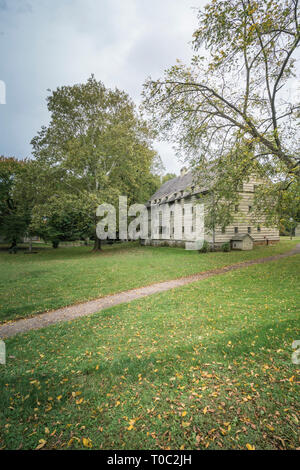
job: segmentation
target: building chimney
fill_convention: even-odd
[[[187,169],[188,168],[185,167],[181,168],[180,172],[180,176],[182,177],[187,173]]]

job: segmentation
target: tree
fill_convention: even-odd
[[[150,78],[144,85],[144,106],[152,115],[158,131],[164,138],[176,141],[179,154],[184,154],[197,172],[202,173],[205,169],[211,176],[211,187],[218,201],[226,205],[219,212],[220,218],[228,219],[228,208],[235,197],[241,178],[246,179],[253,173],[276,182],[276,200],[271,204],[270,211],[278,218],[274,210],[283,194],[300,176],[300,159],[299,135],[296,121],[299,117],[300,102],[296,87],[295,53],[300,41],[299,14],[298,0],[264,0],[259,2],[252,0],[213,0],[198,14],[199,26],[193,36],[194,56],[189,67],[178,63],[165,72],[165,78],[154,81]],[[200,56],[204,45],[206,57]]]
[[[277,215],[278,213],[279,227],[282,234],[289,234],[293,233],[295,229],[300,222],[300,180],[295,180],[290,186],[288,190],[280,192],[280,197],[276,197],[278,192],[277,185],[281,183],[263,185],[259,189],[259,194],[257,198],[258,199],[256,204],[258,212],[261,219],[261,215],[265,213],[265,207],[270,205],[273,200],[273,210]],[[269,210],[266,215],[270,220],[274,220],[274,215]],[[275,200],[276,204],[274,204]]]
[[[36,205],[32,210],[31,230],[46,241],[51,241],[53,248],[58,248],[60,241],[70,241],[87,238],[93,234],[94,224],[93,210],[94,206],[94,202],[89,200],[90,197],[82,198],[75,194],[69,194],[61,193],[50,197],[45,203]]]
[[[138,114],[132,101],[126,93],[117,89],[113,90],[107,89],[91,75],[86,83],[62,87],[51,93],[47,100],[51,118],[49,126],[43,128],[32,141],[35,161],[43,176],[48,175],[48,183],[44,176],[42,193],[59,194],[73,194],[82,201],[82,207],[86,200],[93,203],[88,205],[90,211],[89,216],[93,217],[95,245],[94,250],[101,249],[101,241],[95,236],[96,218],[96,207],[103,202],[117,204],[119,194],[128,195],[129,203],[138,201],[145,196],[145,189],[151,182],[151,167],[155,154],[151,146],[153,134],[148,125]]]
[[[11,250],[16,250],[17,246],[17,243],[21,241],[27,231],[30,220],[30,211],[28,206],[26,206],[25,201],[21,201],[17,196],[16,187],[22,178],[26,165],[26,161],[18,160],[12,157],[7,158],[1,155],[0,160],[0,233],[11,245]]]
[[[154,158],[152,162],[151,171],[152,174],[159,177],[162,177],[166,170],[166,169],[160,156],[156,153]]]

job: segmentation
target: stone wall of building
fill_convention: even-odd
[[[240,195],[240,203],[234,207],[234,220],[231,225],[224,228],[217,226],[214,233],[201,227],[201,232],[198,232],[199,226],[198,220],[199,214],[198,208],[207,202],[208,194],[200,197],[196,194],[191,195],[189,191],[182,191],[176,195],[177,199],[164,202],[160,200],[151,201],[151,206],[148,211],[149,217],[149,227],[152,223],[152,231],[149,230],[149,240],[145,240],[141,243],[157,246],[165,245],[168,246],[185,246],[185,243],[194,240],[204,239],[212,245],[215,239],[215,248],[220,249],[223,244],[230,241],[235,235],[249,233],[253,239],[254,244],[273,244],[279,241],[279,230],[274,227],[268,227],[264,225],[264,220],[259,220],[253,221],[253,214],[252,210],[254,197],[255,186],[263,182],[253,178],[248,182],[244,183]]]

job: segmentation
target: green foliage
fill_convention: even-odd
[[[30,213],[29,209],[24,200],[19,199],[17,192],[17,188],[21,181],[25,170],[26,162],[18,160],[12,157],[8,158],[1,156],[0,159],[0,235],[4,237],[4,240],[15,246],[21,241],[22,237],[27,233],[27,229],[30,221]]]
[[[231,251],[231,247],[229,242],[227,242],[223,244],[222,243],[221,250],[224,252],[229,252]]]
[[[50,197],[46,203],[35,206],[32,213],[31,230],[46,241],[51,241],[56,249],[60,241],[70,241],[87,238],[93,236],[94,230],[93,203],[88,204],[88,194],[85,199],[75,195],[62,193],[61,194]]]
[[[162,177],[166,170],[164,165],[160,156],[156,153],[152,162],[151,169],[151,173],[156,176],[161,177]]]
[[[209,243],[205,240],[204,240],[202,248],[198,251],[201,253],[208,253],[210,251],[210,247]]]
[[[261,218],[265,214],[268,225],[275,222],[279,225],[281,231],[288,230],[289,233],[295,228],[300,221],[300,180],[297,178],[293,178],[286,189],[284,189],[286,184],[283,180],[275,183],[267,182],[263,185],[258,185],[255,195],[255,213],[256,217]],[[266,207],[270,208],[269,209],[266,214]]]
[[[10,211],[6,214],[1,217],[0,232],[4,239],[6,241],[15,245],[22,241],[23,237],[26,235],[29,221],[29,215],[21,212],[17,211]]]
[[[138,114],[132,101],[126,93],[117,89],[113,90],[107,89],[91,75],[86,83],[61,87],[51,93],[47,100],[51,117],[49,126],[43,128],[32,141],[36,170],[41,172],[36,183],[41,186],[41,199],[37,198],[36,205],[43,205],[36,211],[42,213],[44,204],[48,205],[48,198],[59,194],[60,201],[67,201],[67,194],[82,201],[77,203],[87,209],[86,216],[89,222],[93,219],[93,234],[95,235],[96,219],[95,215],[96,207],[103,202],[117,205],[119,195],[127,195],[129,204],[135,202],[143,202],[149,198],[157,184],[156,178],[151,172],[153,162],[159,158],[151,147],[153,134],[147,123]],[[66,205],[64,213],[69,209]],[[82,226],[77,230],[81,232]],[[65,222],[61,221],[61,227]],[[40,228],[43,232],[43,224]]]
[[[299,4],[294,1],[266,0],[259,2],[252,0],[211,0],[198,14],[199,24],[193,36],[194,56],[189,66],[179,62],[167,70],[163,78],[156,80],[148,79],[144,87],[144,104],[161,136],[176,143],[179,156],[188,158],[200,181],[206,171],[211,189],[215,193],[214,218],[223,219],[224,226],[233,218],[229,207],[239,198],[237,191],[241,179],[247,181],[253,174],[272,183],[267,185],[269,200],[264,210],[270,213],[268,219],[270,223],[279,222],[278,202],[300,176],[299,156],[300,152],[298,132],[300,111],[298,93],[284,93],[293,87],[299,71],[295,66],[295,55],[300,42],[299,15]],[[205,58],[202,54],[201,47],[205,47]]]

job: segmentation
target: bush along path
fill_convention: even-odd
[[[300,243],[294,249],[286,253],[247,261],[220,268],[173,280],[157,283],[147,286],[103,297],[99,299],[78,304],[43,313],[32,317],[0,325],[0,338],[3,339],[32,330],[40,329],[60,322],[70,321],[74,319],[92,314],[111,307],[137,299],[183,286],[190,283],[250,266],[274,261],[283,258],[295,255],[300,253]]]

